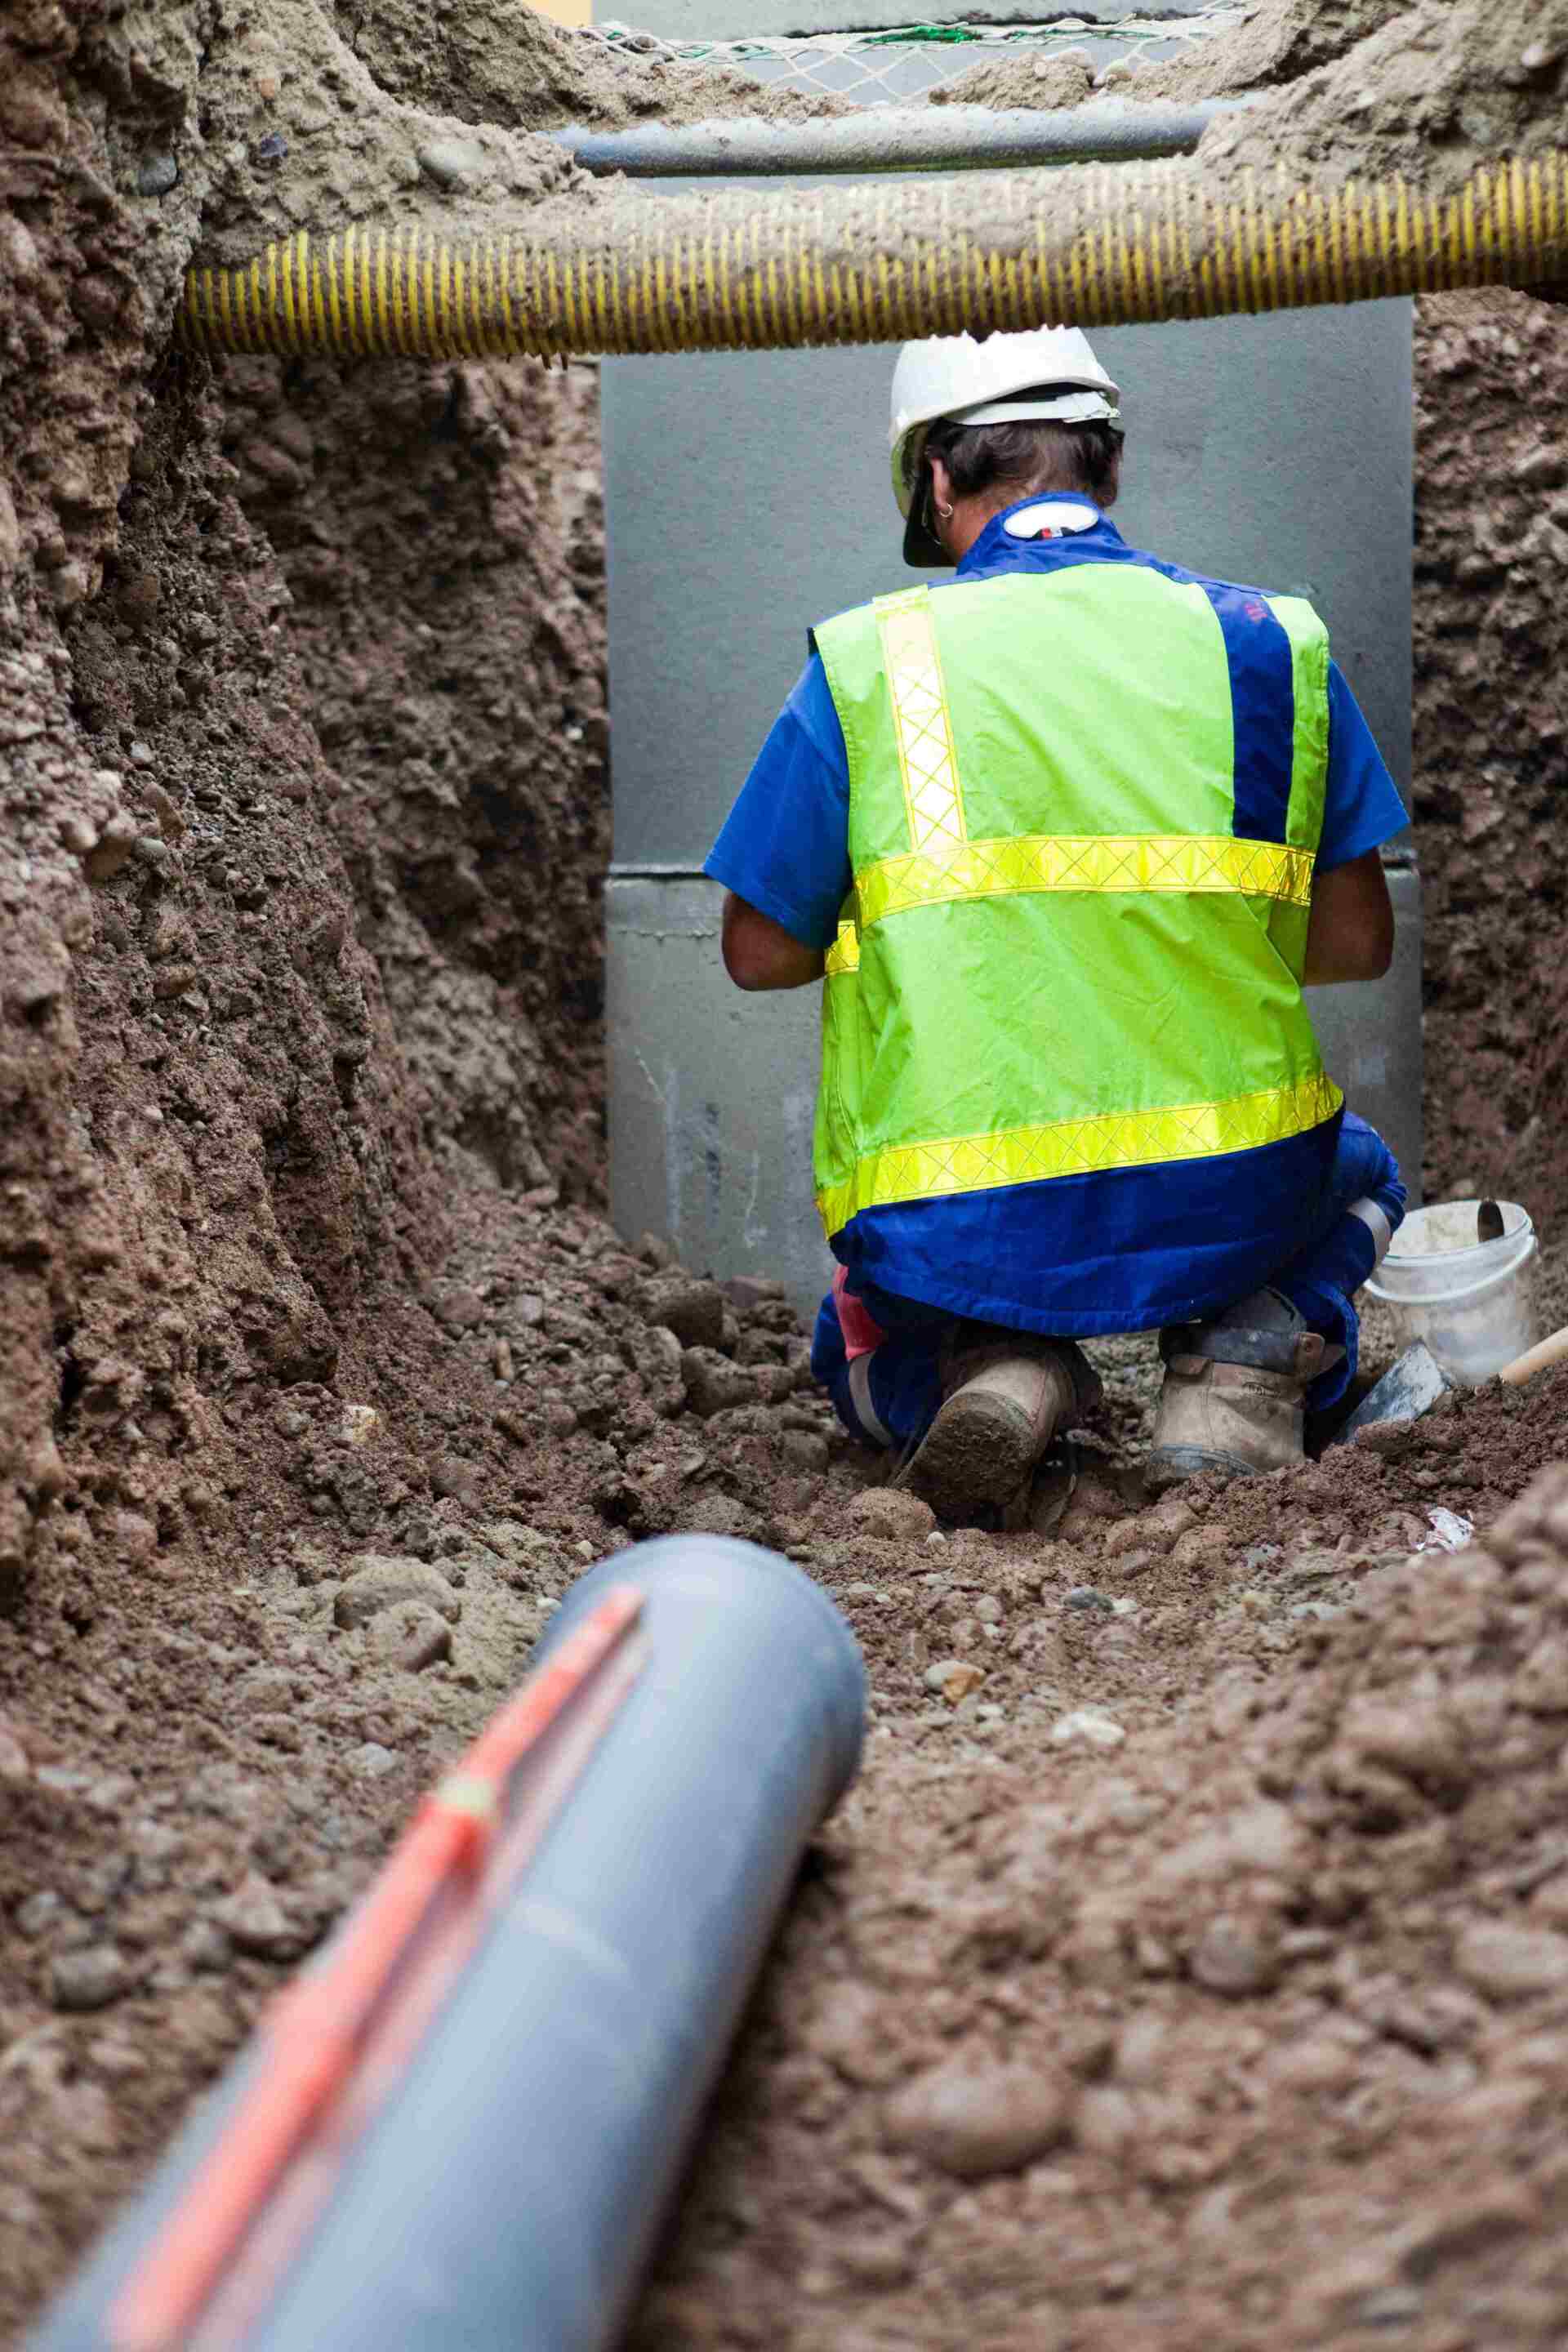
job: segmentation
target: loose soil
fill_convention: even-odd
[[[779,121],[802,121],[856,110],[851,103],[826,90],[810,92],[761,83],[742,71],[661,54],[661,43],[647,36],[612,47],[556,28],[519,0],[469,0],[448,13],[439,44],[430,39],[428,11],[409,0],[384,0],[373,10],[342,5],[334,12],[346,38],[385,90],[449,110],[473,123],[503,123],[534,131],[580,121],[608,131],[647,120],[677,124],[742,115]]]
[[[1402,12],[1397,0],[1269,0],[1269,4],[1247,8],[1239,23],[1221,38],[1196,41],[1173,57],[1147,59],[1131,51],[1100,69],[1099,89],[1112,96],[1145,101],[1226,97],[1284,87],[1339,58]],[[931,95],[931,102],[1038,109],[1084,103],[1091,97],[1094,71],[1091,52],[1054,49],[1039,54],[1015,53],[984,60]]]
[[[521,12],[470,10],[438,57],[406,14],[17,0],[0,32],[0,2332],[12,2342],[293,1967],[366,1883],[415,1799],[514,1684],[552,1608],[589,1559],[670,1528],[739,1534],[790,1553],[839,1601],[866,1648],[875,1695],[864,1778],[814,1851],[635,2331],[641,2347],[1250,2346],[1556,2347],[1568,2328],[1560,2115],[1568,2064],[1568,1374],[1455,1402],[1403,1441],[1338,1450],[1288,1477],[1146,1505],[1136,1471],[1152,1383],[1147,1343],[1105,1348],[1106,1405],[1028,1528],[938,1529],[840,1435],[805,1371],[805,1339],[765,1281],[724,1292],[604,1223],[598,886],[607,851],[603,575],[593,370],[171,362],[164,325],[195,239],[230,257],[300,220],[527,201],[578,184],[538,122],[666,100],[571,82],[578,50]],[[1567,311],[1518,295],[1426,303],[1417,326],[1417,824],[1428,910],[1429,1191],[1503,1190],[1568,1234],[1560,1123]],[[1390,154],[1410,42],[1440,97],[1453,59],[1493,57],[1506,106],[1538,107],[1546,68],[1507,80],[1520,14],[1289,7],[1252,18],[1215,79],[1273,75],[1303,125],[1353,83]],[[1435,1549],[1447,1512],[1474,1522],[1473,1548]]]
[[[1498,0],[1484,9],[1435,0],[1394,13],[1375,0],[1360,19],[1386,18],[1340,55],[1251,109],[1212,124],[1199,150],[1201,160],[1221,173],[1245,169],[1313,172],[1329,180],[1402,173],[1440,194],[1458,186],[1478,164],[1498,154],[1527,154],[1562,144],[1564,67],[1568,59],[1568,0]]]
[[[1163,59],[1119,58],[1095,77],[1095,88],[1138,102],[1259,94],[1258,103],[1211,124],[1197,152],[1211,178],[1240,171],[1308,173],[1327,180],[1398,173],[1443,194],[1491,155],[1556,147],[1562,141],[1564,65],[1568,58],[1568,0],[1502,0],[1485,9],[1437,0],[1403,8],[1396,0],[1263,0],[1228,34]],[[1092,93],[1086,66],[1059,54],[984,60],[940,92],[941,102],[1036,109],[1079,104]]]

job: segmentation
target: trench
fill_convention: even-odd
[[[471,360],[348,371],[320,351],[176,366],[162,389],[101,589],[59,607],[78,715],[45,714],[38,807],[103,828],[87,774],[117,768],[139,845],[91,890],[91,935],[71,948],[80,1061],[47,1065],[87,1139],[25,1097],[47,1150],[20,1166],[54,1271],[42,1413],[61,1412],[61,1464],[3,1661],[5,2046],[6,2325],[35,2313],[284,1979],[374,1877],[392,1831],[500,1705],[588,1560],[660,1533],[742,1538],[790,1555],[850,1620],[872,1671],[866,1774],[809,1859],[628,2340],[643,2346],[1172,2342],[1317,2344],[1362,2330],[1544,2347],[1561,2339],[1558,1977],[1568,1912],[1558,1831],[1562,1381],[1458,1404],[1406,1450],[1305,1468],[1262,1497],[1197,1492],[1183,1515],[1149,1510],[1128,1473],[1148,1421],[1148,1368],[1115,1355],[1093,1472],[1051,1532],[941,1531],[895,1509],[802,1377],[804,1331],[767,1244],[727,1292],[700,1243],[673,1266],[660,1219],[606,1221],[597,1003],[606,724],[594,369],[541,381]],[[1417,315],[1416,816],[1427,891],[1428,1140],[1433,1188],[1527,1199],[1552,1241],[1561,1205],[1552,1090],[1560,1045],[1554,428],[1568,395],[1561,314],[1522,297],[1426,296]],[[423,1593],[359,1618],[354,1580],[391,1557]],[[1439,1508],[1473,1520],[1481,1549],[1425,1551]],[[62,1050],[55,1014],[22,1023],[34,1056]],[[279,1203],[265,1145],[296,1138]],[[98,1188],[63,1192],[79,1150]]]

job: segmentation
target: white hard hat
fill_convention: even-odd
[[[927,428],[940,418],[972,425],[1050,419],[1069,424],[1099,422],[1120,427],[1120,389],[1095,357],[1086,336],[1074,327],[991,336],[980,342],[967,334],[905,343],[892,382],[890,445],[893,488],[900,510],[907,519],[904,551],[908,563],[929,567],[951,561],[928,529],[921,506],[913,503],[910,480],[918,480],[920,457]]]

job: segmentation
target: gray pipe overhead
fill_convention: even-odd
[[[777,122],[737,116],[675,127],[656,122],[610,133],[574,124],[550,133],[588,172],[645,177],[707,177],[849,174],[1132,161],[1190,153],[1211,121],[1243,101],[1137,105],[1110,100],[1068,110],[994,110],[981,106],[867,107],[851,115],[797,122]]]
[[[602,2352],[616,2340],[809,1838],[853,1779],[862,1742],[867,1680],[856,1641],[825,1594],[786,1560],[734,1539],[667,1537],[605,1561],[574,1586],[538,1654],[542,1681],[564,1673],[608,1614],[620,1627],[509,1786],[474,1937],[423,1955],[444,1998],[422,2008],[416,1951],[386,1979],[388,2013],[249,2222],[228,2273],[176,2326],[179,2239],[202,2256],[205,2212],[223,2221],[226,2169],[241,2175],[267,2115],[265,2033],[183,2136],[160,2174],[33,2340],[39,2352]],[[319,1995],[376,1893],[281,2007],[276,2033],[314,2060],[335,2046]],[[481,1848],[483,1739],[415,1821],[472,1805]],[[450,1935],[476,1890],[458,1870],[436,1923]],[[500,1866],[521,1836],[527,1852],[515,1872]]]

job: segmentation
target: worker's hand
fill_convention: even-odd
[[[825,952],[801,942],[784,928],[731,892],[726,895],[722,923],[721,950],[728,975],[737,986],[749,992],[795,988],[822,978],[825,966]]]
[[[1311,897],[1303,978],[1304,986],[1373,981],[1384,976],[1392,961],[1394,934],[1394,915],[1379,852],[1374,849],[1343,865],[1315,875]]]

